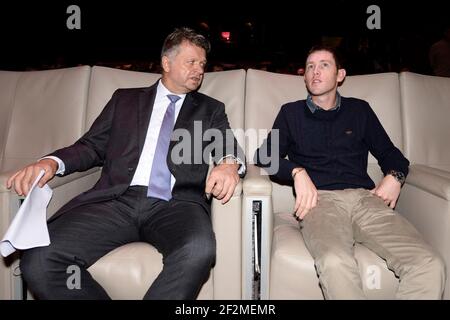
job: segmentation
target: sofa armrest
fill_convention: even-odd
[[[49,217],[55,213],[60,207],[76,196],[92,187],[98,179],[101,172],[99,168],[93,168],[84,172],[77,172],[64,177],[55,177],[48,183],[54,193],[47,209],[47,217]],[[18,202],[23,198],[16,195],[14,189],[6,189],[6,182],[8,178],[13,172],[5,172],[0,175],[0,193],[4,194],[3,198],[9,200],[0,200],[4,203],[0,204],[5,208],[9,208],[13,205],[18,208],[19,205],[11,202]],[[10,212],[10,209],[5,209],[5,212]],[[7,197],[8,194],[12,195]]]
[[[72,174],[66,177],[55,177],[49,184],[53,191],[53,195],[51,200],[47,209],[47,217],[51,216],[63,205],[75,196],[92,187],[97,180],[100,173],[98,167],[85,172]],[[3,237],[20,205],[20,202],[23,197],[19,197],[13,190],[6,188],[6,181],[13,172],[5,172],[0,174],[0,232]],[[8,257],[0,261],[0,299],[17,299],[21,297],[21,290],[20,279],[14,271],[18,264],[18,255]]]
[[[220,200],[213,198],[211,211],[213,227],[216,237],[216,264],[213,270],[214,296],[215,300],[231,299],[236,300],[240,300],[242,296],[241,283],[241,274],[242,276],[241,263],[242,256],[241,252],[242,194],[242,181],[240,181],[236,187],[234,194],[226,204],[222,204]]]
[[[254,165],[247,165],[247,172],[246,176],[244,180],[243,187],[244,196],[271,196],[272,192],[272,184],[269,177],[263,168],[258,167]]]
[[[421,165],[412,165],[406,182],[402,189],[399,199],[397,203],[396,209],[415,226],[425,239],[436,251],[440,253],[448,267],[450,263],[450,174],[449,172]],[[447,277],[444,295],[444,299],[450,299],[450,278]]]
[[[242,278],[243,295],[243,299],[269,299],[269,293],[270,256],[272,243],[273,229],[272,183],[269,177],[263,169],[254,165],[248,165],[246,175],[243,186],[242,243],[243,258],[242,259],[243,280]],[[259,282],[254,282],[254,279],[259,277]],[[260,257],[260,261],[256,257],[257,253]],[[254,295],[259,293],[259,297]],[[255,290],[255,287],[260,289]]]
[[[425,191],[435,195],[441,198],[446,200],[450,200],[450,172],[438,169],[423,165],[415,165],[410,166],[410,172],[407,178],[406,183],[414,186]]]

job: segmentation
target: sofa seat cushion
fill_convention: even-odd
[[[314,261],[305,245],[299,228],[299,224],[291,214],[287,213],[279,213],[274,215],[274,229],[271,258],[270,283],[270,299],[323,299],[323,297],[314,265]],[[385,261],[379,257],[373,252],[362,245],[356,243],[355,248],[355,257],[358,263],[363,282],[363,288],[366,294],[369,299],[385,299],[389,297],[394,298],[396,290],[398,286],[398,281],[393,272],[387,269]]]
[[[142,299],[151,284],[156,278],[163,268],[162,255],[152,246],[146,243],[140,242],[136,242],[121,246],[110,252],[101,258],[88,269],[94,279],[100,283],[112,299],[131,300]],[[198,299],[213,299],[212,276],[203,287],[199,295]]]

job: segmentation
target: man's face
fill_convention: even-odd
[[[338,70],[332,53],[323,50],[321,51],[315,51],[309,55],[306,62],[304,78],[306,86],[312,96],[322,96],[337,90],[338,83],[342,81],[345,77],[345,69],[340,69]]]
[[[194,45],[187,41],[182,42],[177,51],[170,53],[169,56],[163,56],[162,60],[163,74],[163,83],[172,93],[182,94],[190,92],[197,89],[200,85],[202,81],[204,73],[204,69],[206,64],[206,53],[204,49]]]

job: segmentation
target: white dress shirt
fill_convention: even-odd
[[[165,113],[170,102],[170,99],[166,96],[172,93],[163,85],[162,81],[159,81],[152,112],[143,148],[135,173],[130,185],[132,186],[136,185],[141,186],[148,186],[155,152],[160,130]],[[180,98],[175,105],[175,123],[177,119],[182,105],[187,94],[177,94]],[[175,183],[175,179],[173,175],[171,175],[171,187],[172,189]]]

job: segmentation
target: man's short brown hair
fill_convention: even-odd
[[[326,51],[332,54],[333,57],[335,61],[336,66],[338,70],[343,68],[343,62],[341,57],[337,49],[333,47],[324,45],[315,45],[317,46],[313,46],[309,51],[307,55],[307,59],[312,53],[319,51]]]

